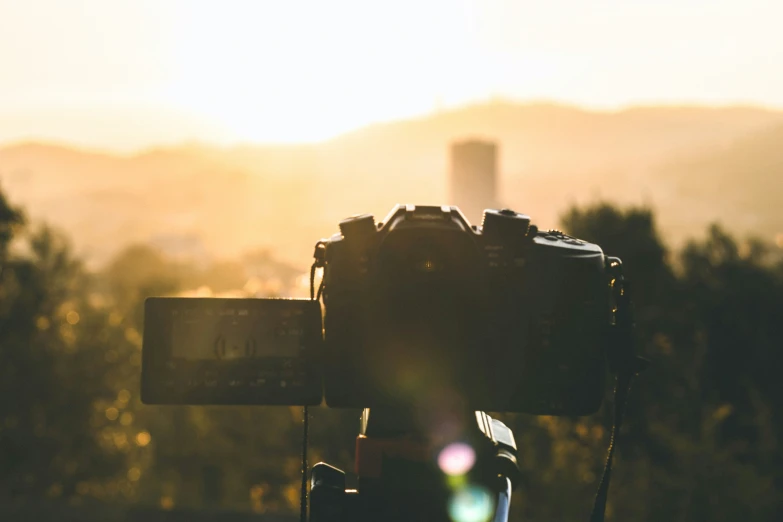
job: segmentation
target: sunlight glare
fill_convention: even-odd
[[[448,445],[441,451],[438,457],[438,465],[443,472],[450,476],[463,475],[469,471],[474,465],[476,458],[475,452],[470,445],[461,442],[457,442]]]
[[[183,9],[177,42],[175,77],[169,86],[169,99],[181,107],[206,114],[226,127],[233,137],[246,140],[285,142],[317,141],[370,122],[430,112],[437,100],[424,100],[420,93],[440,91],[448,98],[470,99],[470,93],[458,94],[476,81],[470,77],[461,82],[450,82],[448,71],[459,69],[459,59],[468,53],[463,48],[470,41],[469,12],[458,4],[442,0],[424,5],[406,1],[388,6],[369,6],[358,0],[339,0],[335,2],[224,2],[218,3],[194,2]],[[432,20],[442,21],[435,32]]]
[[[454,493],[450,500],[448,508],[451,519],[455,522],[484,522],[488,521],[492,513],[493,507],[493,503],[491,495],[485,488],[478,486],[468,486]]]

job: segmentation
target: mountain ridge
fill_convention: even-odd
[[[776,146],[783,132],[783,112],[751,107],[635,107],[613,112],[598,112],[558,105],[524,105],[493,102],[451,110],[425,117],[374,125],[318,144],[217,146],[197,143],[151,148],[131,154],[101,152],[36,142],[0,146],[0,182],[13,200],[28,207],[33,217],[58,224],[72,236],[79,250],[102,263],[119,248],[118,241],[143,242],[158,234],[198,234],[210,251],[225,257],[256,246],[276,248],[284,259],[308,259],[312,241],[331,234],[339,220],[350,214],[371,212],[382,217],[394,203],[447,203],[448,146],[452,141],[469,137],[492,139],[499,144],[499,200],[531,215],[541,227],[554,227],[565,206],[603,199],[622,204],[647,203],[661,210],[658,217],[669,242],[676,245],[710,221],[721,220],[736,224],[738,233],[758,231],[767,238],[783,229],[774,206],[766,203],[762,212],[753,208],[754,198],[768,202],[779,188],[772,181],[783,172]],[[743,165],[743,155],[757,156],[739,191],[730,190],[731,176],[723,171]],[[708,183],[721,178],[720,190],[699,191],[700,183]],[[743,195],[732,200],[731,192]]]

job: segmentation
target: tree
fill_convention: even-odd
[[[776,450],[781,426],[770,413],[782,407],[775,368],[783,367],[779,346],[782,333],[779,312],[783,307],[783,290],[779,271],[764,261],[771,248],[758,241],[749,241],[745,249],[719,227],[711,227],[705,240],[689,242],[680,257],[680,269],[675,272],[655,229],[652,213],[646,209],[621,210],[602,204],[584,209],[573,209],[564,216],[565,229],[577,236],[598,243],[609,254],[623,258],[626,275],[632,280],[638,333],[642,352],[653,360],[650,369],[638,379],[629,404],[629,428],[621,440],[620,461],[614,477],[623,486],[615,486],[609,500],[617,519],[684,520],[771,520],[781,517],[781,458]]]
[[[132,488],[126,476],[131,446],[125,440],[125,448],[107,444],[103,428],[119,417],[95,406],[116,399],[123,383],[119,376],[127,371],[130,361],[138,350],[105,310],[91,302],[89,277],[71,254],[66,241],[47,226],[31,229],[25,225],[21,212],[12,209],[0,191],[2,270],[0,284],[0,460],[0,483],[3,494],[25,501],[44,495],[77,499],[86,496],[104,496],[107,484],[113,483],[117,495]],[[12,243],[19,244],[18,252],[7,248]]]
[[[21,227],[26,222],[23,212],[19,209],[12,206],[6,198],[0,187],[0,263],[5,264],[8,256],[8,250],[12,240],[19,227]]]

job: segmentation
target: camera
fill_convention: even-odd
[[[485,210],[481,226],[472,226],[457,207],[398,205],[378,224],[372,215],[353,216],[340,222],[338,234],[317,242],[315,267],[324,267],[319,300],[288,299],[149,298],[146,302],[142,360],[142,401],[154,404],[261,404],[318,405],[324,400],[329,407],[401,409],[423,404],[453,404],[466,409],[553,415],[586,415],[598,410],[605,392],[608,338],[612,321],[612,270],[600,247],[556,231],[539,231],[528,216],[511,210]]]

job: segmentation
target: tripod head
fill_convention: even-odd
[[[441,521],[468,522],[492,520],[499,522],[507,520],[511,492],[520,479],[514,435],[506,425],[483,412],[450,412],[446,415],[455,422],[444,430],[454,439],[449,442],[439,433],[422,428],[410,412],[364,409],[356,444],[355,471],[358,477],[358,488],[346,490],[346,476],[344,472],[325,463],[317,463],[311,471],[310,522],[409,521]]]

